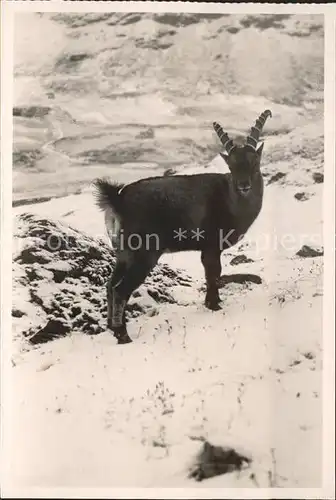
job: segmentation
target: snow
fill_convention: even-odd
[[[135,340],[130,346],[118,346],[108,332],[89,337],[76,333],[20,355],[16,359],[14,386],[15,390],[16,442],[20,444],[20,451],[12,467],[15,484],[28,486],[149,487],[196,487],[186,476],[187,467],[201,444],[192,437],[203,437],[217,444],[233,443],[252,454],[254,476],[251,480],[251,470],[207,480],[209,486],[269,487],[269,474],[274,468],[271,450],[275,450],[277,487],[318,487],[321,483],[321,425],[322,273],[321,258],[300,259],[294,254],[301,241],[288,248],[260,247],[243,251],[256,262],[239,266],[239,271],[259,274],[263,280],[262,286],[252,285],[244,289],[238,284],[229,285],[221,291],[224,302],[223,310],[215,313],[205,310],[199,288],[204,281],[198,253],[165,255],[161,261],[185,270],[195,279],[195,285],[187,290],[183,287],[173,293],[186,305],[161,305],[155,315],[140,316],[129,323],[130,336]],[[299,234],[298,228],[304,231],[314,222],[318,235],[322,224],[316,210],[317,196],[306,202],[305,212],[289,190],[270,186],[265,198],[265,208],[247,240],[252,243],[263,230],[266,235],[271,221],[275,234]],[[74,213],[64,219],[93,236],[103,231],[103,218],[89,202],[88,194],[34,205],[28,208],[54,219],[75,206]],[[276,206],[283,211],[271,216],[277,195],[283,199]],[[295,209],[296,218],[288,216]],[[163,407],[170,409],[163,415]]]
[[[18,73],[16,104],[41,103],[36,96],[27,98],[27,67],[42,76],[28,83],[34,89],[51,87],[61,112],[48,118],[63,127],[64,138],[58,151],[56,142],[46,156],[28,171],[18,166],[13,198],[27,202],[13,209],[14,222],[25,212],[70,226],[89,238],[108,242],[103,217],[94,204],[90,182],[102,174],[125,181],[156,173],[157,165],[180,157],[179,169],[186,173],[224,171],[228,169],[213,147],[211,132],[199,124],[218,118],[232,134],[241,135],[263,109],[271,108],[274,116],[266,123],[263,162],[265,193],[262,212],[242,243],[222,256],[223,274],[252,273],[262,277],[260,285],[229,283],[220,290],[224,308],[214,313],[204,308],[204,276],[198,252],[164,255],[161,262],[192,277],[192,286],[177,284],[170,290],[176,302],[156,305],[130,320],[128,326],[133,343],[119,346],[109,332],[92,335],[73,330],[63,338],[31,346],[22,332],[47,319],[30,300],[29,285],[22,287],[23,266],[15,266],[13,304],[26,315],[15,321],[12,362],[11,455],[7,465],[9,482],[17,488],[121,488],[272,488],[320,488],[322,483],[322,335],[323,257],[300,258],[296,253],[304,244],[323,247],[322,226],[323,183],[314,182],[313,173],[323,173],[323,90],[317,79],[323,63],[323,36],[309,27],[321,21],[317,16],[288,18],[282,26],[261,30],[253,26],[242,29],[245,17],[234,16],[175,29],[174,43],[160,61],[159,50],[152,57],[143,49],[144,60],[137,63],[136,43],[143,37],[153,40],[160,32],[157,21],[145,18],[131,29],[119,24],[112,27],[105,20],[72,28],[43,16],[44,29],[55,29],[42,58],[37,61],[34,50],[25,48],[26,38],[17,35]],[[215,445],[232,446],[252,457],[251,467],[196,483],[187,474],[200,448],[202,438]],[[50,61],[80,49],[98,57],[86,60],[80,74],[84,88],[90,78],[89,94],[59,90],[60,81],[69,77],[50,72]],[[105,154],[111,143],[118,151],[134,143],[138,146],[147,147],[150,167],[144,168],[143,160],[119,162],[112,170],[100,160],[94,165],[79,163],[80,153],[99,149]],[[42,283],[38,292],[46,302],[62,287],[53,282],[52,271],[66,272],[72,268],[71,260],[55,261],[34,268]],[[19,149],[29,147],[28,139],[39,147],[51,138],[47,122],[34,129],[22,118],[14,141]],[[224,33],[217,50],[228,63],[221,88],[222,67],[214,62],[213,50],[221,28],[239,26],[239,34]],[[16,229],[14,257],[39,242]],[[88,279],[72,287],[84,310],[91,301],[80,294],[90,291]],[[130,68],[109,65],[113,43],[120,57],[130,56]],[[191,55],[190,70],[183,76],[177,72],[185,54]],[[138,95],[108,100],[107,93],[137,90]],[[254,261],[231,268],[231,258],[243,254]],[[138,140],[135,134],[153,127],[155,139]],[[29,200],[38,194],[52,196],[48,202],[30,204]],[[124,32],[131,37],[128,45],[123,45],[117,35]],[[97,67],[104,68],[104,78],[93,74]],[[147,304],[146,293],[132,300]],[[303,191],[307,199],[300,201],[294,196]],[[113,29],[113,38],[103,34],[104,30]],[[173,97],[179,86],[185,95]],[[199,44],[213,35],[215,42]],[[295,71],[303,77],[300,86],[295,76]],[[31,46],[41,40],[35,33]],[[197,61],[204,62],[204,68],[197,69]],[[201,81],[200,72],[211,75]],[[291,36],[292,30],[305,35]],[[282,171],[280,180],[272,177]],[[72,124],[66,112],[77,122]]]
[[[248,449],[257,465],[256,478],[260,486],[268,487],[266,470],[271,469],[270,449],[275,449],[279,487],[297,485],[317,488],[321,479],[317,464],[321,460],[320,437],[321,413],[321,297],[312,298],[315,287],[303,280],[297,284],[301,296],[285,300],[283,305],[270,297],[267,285],[260,291],[248,290],[238,303],[235,292],[225,298],[225,311],[209,314],[199,303],[185,308],[178,306],[162,306],[157,316],[138,319],[130,324],[130,334],[135,341],[131,346],[118,346],[109,333],[91,337],[75,334],[29,352],[15,368],[14,385],[16,392],[14,414],[20,416],[15,426],[20,449],[13,468],[15,483],[33,486],[130,486],[145,487],[149,486],[190,487],[190,480],[185,479],[185,460],[191,459],[198,443],[190,439],[194,436],[202,436],[218,444],[233,442]],[[249,487],[255,487],[248,478],[249,472],[244,479],[223,476],[220,485],[226,487],[246,481]],[[158,448],[153,444],[161,440],[165,448]],[[300,317],[302,322],[293,324],[294,316]],[[27,434],[27,425],[30,421],[33,426]]]

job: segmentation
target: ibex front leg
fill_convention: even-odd
[[[206,307],[212,310],[217,310],[221,309],[220,304],[220,299],[218,291],[219,285],[219,280],[221,272],[220,251],[211,249],[207,249],[202,251],[201,258],[202,263],[204,267],[206,280],[207,292],[206,290],[205,305]]]

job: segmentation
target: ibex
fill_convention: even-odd
[[[220,256],[222,251],[237,243],[255,220],[261,210],[263,197],[263,181],[260,166],[263,144],[258,141],[267,117],[273,115],[267,109],[259,116],[251,130],[244,145],[236,145],[215,121],[213,126],[225,150],[220,153],[228,165],[230,172],[167,176],[147,178],[125,185],[114,183],[101,179],[95,181],[97,204],[105,213],[106,226],[114,231],[110,236],[116,248],[116,266],[107,284],[108,314],[108,328],[112,330],[119,343],[131,342],[126,326],[125,307],[133,291],[142,284],[163,253],[193,250],[201,252],[201,261],[205,269],[206,287],[205,306],[212,310],[220,309],[220,299],[218,291],[221,268]]]

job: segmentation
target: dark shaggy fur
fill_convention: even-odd
[[[231,173],[220,174],[215,173],[156,177],[140,180],[125,186],[99,178],[95,183],[98,206],[105,211],[106,222],[116,219],[119,225],[117,233],[110,238],[116,243],[117,264],[108,286],[108,325],[114,332],[120,342],[129,342],[125,322],[125,306],[131,294],[145,279],[163,253],[191,250],[201,251],[201,260],[204,267],[207,286],[205,305],[214,311],[219,308],[218,280],[221,272],[220,255],[222,251],[237,243],[244,235],[261,211],[263,196],[263,179],[260,170],[260,164],[263,144],[257,149],[257,141],[262,127],[270,111],[260,115],[247,140],[247,144],[241,147],[235,146],[217,123],[213,125],[225,148],[223,156],[229,167]]]

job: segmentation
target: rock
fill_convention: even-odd
[[[272,175],[270,179],[268,181],[267,185],[269,185],[285,177],[286,175],[285,173],[281,172],[277,172],[276,174]]]
[[[225,287],[227,284],[234,283],[241,284],[243,285],[252,283],[257,284],[262,284],[262,280],[259,275],[244,273],[240,273],[242,274],[221,275],[218,281],[218,284],[219,288]]]
[[[140,132],[137,136],[137,138],[142,139],[150,139],[154,138],[155,135],[154,130],[153,128],[149,128],[145,130]]]
[[[50,262],[50,257],[39,252],[38,248],[34,248],[30,247],[23,250],[21,251],[19,255],[14,258],[14,260],[22,264],[35,264],[33,263],[41,264],[45,264],[49,262]]]
[[[305,201],[309,199],[310,197],[311,196],[307,193],[303,192],[299,192],[294,195],[294,197],[299,201]]]
[[[134,24],[142,20],[142,15],[140,14],[135,14],[131,13],[133,14],[127,14],[120,22],[121,25],[127,25]]]
[[[53,198],[50,196],[38,196],[40,197],[26,198],[15,200],[12,201],[12,206],[15,207],[40,203],[48,201],[49,201]]]
[[[240,30],[239,28],[232,26],[233,27],[228,27],[227,26],[226,31],[232,34],[235,34],[239,32]]]
[[[14,106],[13,109],[13,116],[28,118],[42,118],[49,114],[52,108],[51,108],[47,106]]]
[[[164,42],[153,39],[151,40],[146,40],[148,41],[142,40],[138,40],[135,44],[137,48],[147,49],[158,50],[164,50],[169,48],[174,44],[170,43],[164,43]]]
[[[187,26],[192,24],[196,24],[203,20],[207,18],[207,14],[202,14],[184,13],[186,14],[178,13],[163,13],[161,14],[154,14],[153,19],[159,23],[160,23],[175,27]]]
[[[70,332],[70,327],[58,320],[50,319],[44,327],[34,334],[29,339],[32,344],[36,344],[48,342],[48,341],[58,337],[63,336]]]
[[[234,265],[233,266],[241,264],[250,263],[254,262],[253,259],[247,257],[247,256],[243,254],[235,257],[230,261],[230,265]]]
[[[18,318],[24,317],[23,316],[27,313],[25,313],[18,309],[12,309],[12,316]]]
[[[323,173],[315,172],[312,175],[313,179],[315,183],[323,183],[324,181],[324,175]]]
[[[87,59],[89,59],[92,57],[91,54],[85,53],[77,53],[73,54],[66,54],[59,58],[55,65],[56,71],[60,72],[64,72],[67,73],[72,71],[78,67],[80,63]]]
[[[172,36],[176,34],[178,32],[175,30],[164,29],[157,34],[157,38],[165,37],[168,36]]]
[[[172,168],[168,168],[168,169],[164,171],[163,176],[171,176],[175,174],[176,172],[176,170]]]
[[[249,465],[252,461],[252,459],[239,453],[234,449],[230,447],[213,446],[207,441],[205,441],[196,459],[196,462],[190,469],[188,477],[199,481],[219,475],[235,471],[239,471]]]
[[[156,288],[148,287],[147,290],[148,295],[154,299],[157,303],[166,303],[167,301],[167,298],[164,293],[162,295],[161,291]],[[175,301],[172,296],[171,299],[167,302],[174,303],[175,303]]]
[[[78,14],[70,13],[72,14],[66,13],[57,13],[52,16],[52,19],[60,23],[62,23],[72,28],[76,28],[86,26],[90,24],[102,22],[114,17],[116,15],[113,13],[98,13]]]
[[[307,245],[303,245],[301,249],[295,254],[300,257],[305,258],[319,257],[324,255],[324,251],[322,247],[315,247]]]
[[[84,159],[86,163],[91,164],[116,164],[118,165],[122,163],[135,162],[141,159],[141,158],[147,150],[143,148],[136,146],[132,146],[126,147],[117,147],[113,150],[99,149],[84,151],[79,154],[79,157]],[[152,150],[147,151],[151,152]]]
[[[62,283],[65,279],[68,273],[66,273],[68,272],[63,270],[57,269],[52,271],[55,283]]]
[[[91,57],[89,54],[83,53],[78,53],[76,54],[71,54],[68,56],[68,60],[70,63],[79,62],[83,61],[84,60]]]
[[[30,169],[34,167],[37,161],[43,158],[43,153],[38,149],[35,149],[31,150],[13,151],[12,157],[13,159],[13,164],[17,167],[24,167],[28,169]]]
[[[263,15],[248,15],[244,16],[244,18],[240,20],[241,25],[245,27],[245,28],[254,27],[261,30],[265,30],[271,28],[279,29],[285,27],[283,21],[287,20],[290,16],[289,14],[284,14],[274,15],[267,14]]]
[[[49,341],[77,330],[87,334],[96,334],[106,330],[107,305],[106,300],[106,283],[115,264],[114,251],[103,241],[92,238],[66,225],[34,215],[25,213],[17,218],[17,230],[15,236],[20,239],[14,261],[14,287],[28,290],[31,304],[38,310],[27,331],[26,323],[16,311],[20,311],[20,293],[15,294],[13,307],[14,317],[18,318],[16,327],[26,337],[33,344]],[[177,303],[172,293],[175,286],[190,287],[192,279],[181,271],[177,272],[165,264],[158,264],[147,278],[145,282],[132,296],[126,312],[128,319],[151,311],[157,305],[163,303]]]

